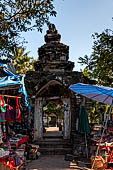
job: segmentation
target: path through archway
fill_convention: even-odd
[[[44,133],[51,132],[59,132],[63,134],[64,126],[64,107],[63,103],[60,98],[58,99],[50,99],[43,104],[43,127],[44,131],[43,131]]]

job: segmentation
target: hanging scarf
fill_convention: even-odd
[[[6,112],[6,104],[4,98],[4,96],[0,96],[0,106],[1,112]]]
[[[19,103],[18,97],[16,97],[16,112],[17,118],[16,116],[16,121],[21,123],[21,116],[20,112]]]

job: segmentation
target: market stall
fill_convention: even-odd
[[[30,116],[31,112],[28,100],[27,99],[27,93],[24,84],[24,76],[18,75],[15,74],[8,70],[7,65],[2,63],[0,63],[0,170],[9,170],[11,169],[22,170],[25,168],[26,160],[26,154],[25,156],[26,150],[26,144],[28,143],[29,139],[31,124],[31,120]]]
[[[107,168],[109,167],[111,162],[112,162],[113,165],[113,131],[109,130],[110,128],[111,130],[111,122],[113,122],[111,119],[110,122],[108,122],[105,133],[103,135],[102,141],[101,138],[102,134],[101,132],[103,131],[104,125],[100,124],[102,125],[97,125],[96,128],[95,132],[93,132],[93,135],[91,141],[92,141],[91,144],[90,148],[91,162],[93,165],[93,161],[95,157],[94,169],[97,168],[95,169],[104,168],[102,169]],[[98,154],[96,154],[97,151],[98,148]],[[96,158],[95,156],[96,155]]]
[[[103,121],[103,126],[99,133],[93,135],[92,142],[94,146],[92,150],[90,151],[94,154],[93,155],[91,159],[92,166],[91,169],[98,169],[113,168],[113,118],[112,120],[113,116],[111,113],[113,104],[113,88],[109,87],[100,86],[94,85],[85,84],[81,83],[77,83],[70,86],[70,89],[75,92],[83,96],[99,102],[110,105],[108,112],[105,117],[105,121]]]

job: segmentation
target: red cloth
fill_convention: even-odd
[[[18,149],[21,144],[25,143],[29,140],[29,136],[26,136],[21,139],[16,143],[10,144],[16,146],[16,149]]]
[[[7,162],[9,163],[5,162],[3,163],[8,167],[13,170],[13,169],[17,169],[17,166],[13,166],[12,163],[13,162]]]
[[[17,146],[16,144],[16,149],[18,149],[18,148],[21,144],[25,143],[30,139],[28,138],[30,137],[26,136],[24,137],[19,141],[18,142]]]
[[[0,96],[0,104],[4,109],[4,101],[2,96]]]
[[[6,158],[10,157],[8,156],[10,155],[7,155],[3,157],[0,157],[0,162],[6,162]]]
[[[30,137],[27,136],[23,137],[19,142],[18,140],[18,145],[20,145],[27,142],[29,138]]]
[[[18,102],[18,97],[16,97],[16,107],[17,117],[16,121],[21,123],[21,117],[20,110]]]

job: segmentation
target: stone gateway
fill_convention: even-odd
[[[35,128],[34,140],[36,140],[43,139],[45,134],[47,130],[51,125],[53,120],[54,121],[53,125],[60,129],[58,130],[61,131],[63,140],[68,139],[72,136],[71,134],[75,132],[77,129],[76,125],[79,114],[79,111],[80,105],[83,99],[81,96],[73,94],[69,89],[70,84],[73,84],[81,82],[83,83],[87,83],[91,84],[93,82],[88,79],[88,78],[84,76],[82,72],[73,71],[74,66],[74,62],[69,61],[69,46],[66,45],[60,42],[61,38],[61,36],[56,29],[55,25],[54,24],[50,24],[46,34],[45,37],[45,44],[38,49],[39,59],[35,64],[35,71],[31,71],[27,72],[25,79],[26,86],[30,100],[30,103],[34,112],[34,130]],[[57,111],[53,110],[50,114],[48,109],[49,105],[52,105]],[[63,109],[58,111],[58,107]],[[87,103],[86,99],[85,102]]]

